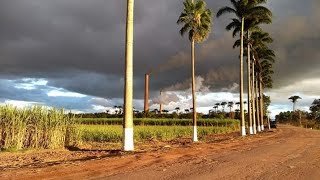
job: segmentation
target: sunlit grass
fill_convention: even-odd
[[[42,148],[50,149],[55,148],[62,148],[70,139],[72,132],[67,128],[74,123],[74,119],[65,114],[63,109],[48,108],[37,106],[26,108],[20,109],[9,105],[0,106],[0,149],[13,149]]]
[[[178,138],[187,137],[191,137],[192,133],[192,127],[186,126],[134,126],[134,140],[137,142],[142,142],[147,140],[151,140],[168,141]],[[101,125],[81,125],[77,126],[77,132],[78,130],[82,141],[87,142],[122,142],[122,134],[123,130],[122,126],[116,125],[109,125],[105,126]],[[220,134],[233,132],[238,131],[239,125],[231,125],[233,126],[219,127],[210,126],[204,127],[198,127],[198,135],[200,139],[208,135],[213,134]]]
[[[133,121],[135,126],[136,125],[140,125],[157,126],[193,126],[192,119],[168,119],[162,118],[158,119],[152,118],[135,118]],[[79,124],[94,125],[122,125],[123,123],[123,119],[121,118],[79,118],[75,121]],[[239,124],[239,120],[229,119],[198,119],[197,121],[197,125],[200,126],[214,126],[218,127],[225,126],[229,126]]]

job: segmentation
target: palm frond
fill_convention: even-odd
[[[236,40],[233,46],[233,48],[240,47],[241,42],[239,38],[238,40]]]
[[[241,26],[239,27],[238,25],[233,31],[232,36],[234,37],[239,33],[241,32]]]
[[[219,17],[224,14],[229,13],[235,13],[236,15],[236,10],[230,7],[226,6],[227,7],[224,7],[220,9],[219,10],[217,13],[216,17]]]
[[[183,36],[191,27],[189,26],[191,25],[187,23],[180,29],[179,33],[180,31],[181,36]]]

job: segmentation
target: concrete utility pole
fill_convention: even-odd
[[[133,24],[134,18],[134,0],[127,0],[126,32],[126,36],[125,63],[125,74],[124,97],[124,108],[123,131],[123,150],[126,151],[132,151],[134,150],[133,131],[133,28],[134,22]]]

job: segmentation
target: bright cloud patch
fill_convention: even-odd
[[[6,100],[1,104],[9,104],[15,106],[19,108],[30,107],[28,106],[39,105],[43,105],[42,103],[36,102],[26,101],[10,100]]]
[[[70,92],[59,90],[52,90],[50,91],[46,94],[50,97],[75,97],[80,98],[85,97],[87,96],[79,93],[71,92]]]
[[[308,111],[310,106],[314,99],[316,99],[320,98],[319,94],[317,95],[320,91],[320,86],[317,85],[320,84],[320,79],[318,78],[314,78],[312,79],[306,79],[284,87],[277,89],[273,89],[269,90],[266,94],[271,97],[271,104],[269,109],[271,113],[271,117],[273,118],[280,112],[288,111],[292,111],[292,102],[288,99],[290,96],[297,95],[301,97],[302,99],[297,100],[296,108],[304,111]]]
[[[47,80],[43,79],[27,78],[23,78],[22,80],[18,81],[10,81],[16,84],[15,85],[14,87],[18,89],[32,90],[37,89],[38,86],[46,86],[48,82]]]
[[[106,107],[99,105],[92,105],[93,110],[98,112],[102,112],[106,110]]]

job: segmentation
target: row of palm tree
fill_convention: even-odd
[[[233,47],[239,47],[246,50],[246,53],[241,52],[241,56],[247,56],[248,103],[248,108],[249,134],[255,134],[256,126],[258,131],[263,130],[263,116],[265,112],[263,112],[263,88],[268,87],[272,87],[271,74],[273,73],[272,69],[272,65],[275,56],[273,51],[265,44],[273,42],[268,33],[262,31],[260,24],[270,24],[272,21],[272,13],[265,7],[260,5],[267,2],[264,0],[245,1],[241,0],[231,0],[234,8],[227,7],[223,8],[218,12],[218,16],[228,12],[232,12],[236,14],[238,18],[233,20],[225,29],[229,30],[233,29],[233,34],[234,36],[240,32],[240,39],[235,42]],[[242,118],[242,125],[241,134],[246,135],[244,120]],[[240,107],[241,113],[245,109]],[[239,86],[244,86],[241,82]]]
[[[232,13],[236,16],[226,28],[228,31],[233,29],[233,37],[240,33],[240,39],[236,41],[234,47],[240,46],[240,99],[239,103],[241,115],[241,135],[246,135],[244,114],[243,79],[243,64],[244,54],[248,59],[248,110],[253,111],[255,107],[260,108],[260,114],[262,117],[262,96],[263,88],[272,86],[272,80],[270,74],[272,74],[272,61],[274,61],[274,53],[264,44],[271,39],[263,37],[269,35],[264,33],[259,26],[261,24],[267,24],[271,23],[272,13],[266,7],[260,6],[267,0],[230,0],[233,7],[223,7],[217,12],[217,17],[227,13]],[[182,26],[180,33],[183,37],[187,32],[191,47],[191,68],[192,90],[193,126],[193,142],[198,141],[197,134],[197,124],[195,82],[195,43],[199,43],[203,42],[208,38],[211,31],[212,23],[212,14],[211,10],[207,8],[204,0],[185,0],[183,10],[178,19],[177,23]],[[129,151],[134,149],[133,143],[132,102],[132,85],[133,75],[132,68],[133,46],[133,12],[134,0],[127,0],[126,42],[125,84],[124,107],[124,138],[123,143],[124,150]],[[259,117],[258,112],[251,117]],[[261,103],[256,102],[252,105],[255,99]],[[243,54],[246,47],[247,53]],[[223,106],[229,103],[225,102]]]
[[[215,103],[215,107],[214,105],[213,108],[215,111],[216,113],[219,108],[220,105],[222,108],[223,113],[225,110],[226,105],[228,107],[230,111],[228,112],[231,112],[234,105],[235,104],[238,106],[240,105],[240,102],[235,103],[232,101],[228,102]]]
[[[241,135],[244,136],[246,135],[243,98],[243,57],[247,55],[247,62],[248,106],[249,133],[252,134],[254,133],[253,129],[255,129],[255,119],[257,119],[258,127],[258,131],[262,126],[263,115],[262,110],[262,84],[271,84],[271,82],[266,82],[266,80],[270,81],[271,68],[272,66],[270,62],[264,60],[274,60],[274,53],[264,44],[272,42],[272,40],[269,36],[269,34],[262,31],[260,24],[270,24],[272,21],[272,12],[261,4],[266,3],[266,0],[230,0],[232,5],[231,7],[224,7],[219,10],[217,14],[217,18],[224,14],[231,13],[235,15],[231,22],[226,27],[227,31],[233,30],[233,37],[240,33],[240,39],[236,40],[233,47],[240,47],[240,101],[241,123]],[[245,49],[247,53],[243,53]],[[264,82],[262,78],[264,78]]]

